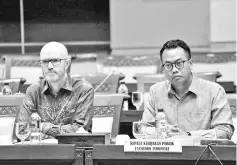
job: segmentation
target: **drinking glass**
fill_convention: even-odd
[[[139,110],[143,102],[143,93],[139,91],[134,91],[136,92],[132,92],[132,102],[135,107],[136,107],[136,110]]]
[[[29,123],[27,122],[18,122],[17,124],[16,122],[15,132],[17,137],[21,140],[22,144],[24,144],[25,139],[29,136],[30,132],[30,130]]]
[[[146,122],[138,121],[134,121],[136,122],[133,122],[132,132],[134,137],[137,139],[145,139],[146,137]]]

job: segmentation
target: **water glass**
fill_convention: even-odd
[[[133,104],[136,108],[136,110],[140,110],[140,108],[143,102],[143,93],[139,91],[134,91],[136,92],[132,92],[132,102]]]
[[[21,141],[23,145],[25,140],[30,134],[30,127],[28,122],[19,122],[15,124],[16,128],[15,126],[15,132],[17,137],[21,140]]]
[[[134,122],[133,123],[132,130],[133,136],[137,139],[145,139],[147,134],[146,133],[146,129],[147,125],[146,127],[146,122],[140,121],[136,121]]]

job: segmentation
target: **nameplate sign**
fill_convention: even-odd
[[[127,141],[126,141],[124,145],[124,152],[182,152],[182,147],[180,141],[175,139],[169,139],[171,140],[166,139],[162,140],[154,139],[131,139]]]

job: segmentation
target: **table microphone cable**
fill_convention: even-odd
[[[211,143],[207,145],[204,149],[199,157],[195,163],[195,165],[197,165],[200,160],[207,149],[209,149],[211,152],[216,158],[221,165],[223,165],[223,164],[215,153],[212,149],[212,146],[217,144],[213,143]]]

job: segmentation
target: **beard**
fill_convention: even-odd
[[[45,79],[49,82],[58,82],[60,79],[61,81],[61,79],[63,76],[56,72],[52,71],[51,72],[47,72],[45,75]]]

